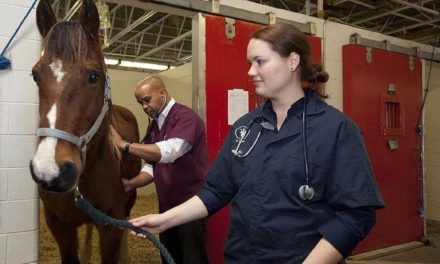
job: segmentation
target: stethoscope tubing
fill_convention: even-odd
[[[299,195],[301,199],[305,201],[312,200],[314,196],[314,189],[309,184],[309,163],[308,159],[307,136],[306,130],[307,128],[307,106],[308,100],[307,95],[307,91],[305,91],[304,96],[304,101],[302,117],[302,134],[303,152],[304,160],[305,180],[305,184],[301,186],[298,191],[298,195]],[[244,158],[248,156],[254,148],[258,141],[261,135],[262,130],[259,131],[256,138],[251,146],[246,153],[242,154],[243,153],[240,149],[241,144],[243,143],[245,138],[249,135],[252,126],[256,120],[262,120],[261,114],[252,120],[246,128],[246,135],[240,138],[236,148],[231,151],[235,158]],[[262,125],[263,129],[265,127]]]

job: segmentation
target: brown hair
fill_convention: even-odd
[[[52,28],[45,39],[45,52],[49,57],[51,59],[60,59],[65,66],[75,66],[84,65],[88,53],[91,48],[86,34],[80,23],[76,21],[61,21]]]
[[[270,44],[271,48],[281,56],[285,58],[289,57],[292,52],[294,52],[300,56],[300,77],[302,82],[308,84],[313,88],[322,83],[326,83],[329,77],[328,73],[323,70],[321,65],[311,63],[311,47],[305,35],[296,27],[292,25],[280,23],[267,26],[255,32],[250,38],[262,40]]]

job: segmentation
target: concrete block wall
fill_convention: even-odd
[[[29,162],[35,149],[38,106],[37,89],[30,75],[32,67],[39,57],[40,51],[40,38],[35,23],[35,13],[33,10],[5,55],[12,61],[12,69],[0,71],[0,263],[37,263],[38,259],[38,198],[35,185],[31,178],[29,171]],[[0,46],[2,50],[31,5],[34,0],[0,0]]]

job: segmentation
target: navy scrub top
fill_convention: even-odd
[[[307,142],[310,174],[309,183],[315,190],[315,197],[309,201],[302,200],[297,193],[300,186],[305,184],[305,176],[302,134],[302,114],[304,99],[300,99],[292,105],[280,130],[276,129],[276,115],[269,100],[262,106],[240,118],[233,126],[207,177],[207,184],[197,195],[202,200],[210,216],[231,202],[230,229],[224,248],[226,263],[301,263],[323,236],[328,241],[346,258],[360,241],[369,233],[375,222],[375,210],[383,207],[384,203],[376,183],[361,134],[356,125],[338,110],[322,101],[315,91],[308,91],[307,114]],[[235,157],[231,152],[237,148],[243,127],[251,129],[239,148],[244,154],[250,149],[260,131],[260,137],[254,148],[247,157],[241,158]],[[262,127],[261,121],[271,122],[273,129],[268,126]]]

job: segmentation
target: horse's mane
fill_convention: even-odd
[[[58,59],[62,61],[63,65],[68,66],[77,66],[84,65],[90,48],[91,48],[85,31],[78,21],[60,21],[51,29],[46,38],[44,52],[51,59]]]

